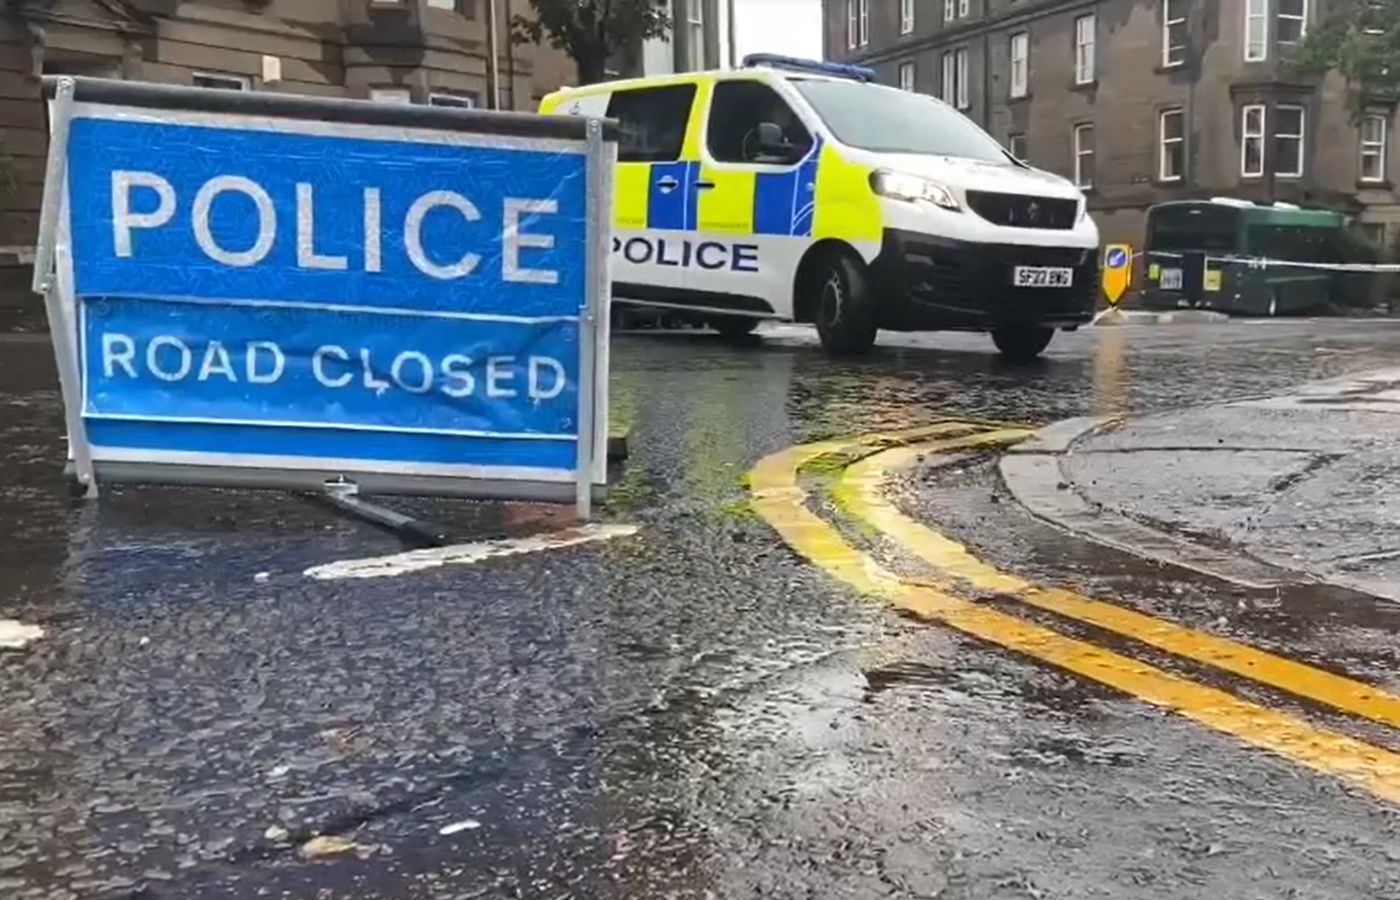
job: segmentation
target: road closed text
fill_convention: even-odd
[[[195,341],[164,333],[145,339],[119,332],[102,332],[100,370],[104,379],[145,379],[172,384],[207,384],[211,382],[288,387],[282,383],[308,377],[315,382],[305,387],[366,392],[381,396],[396,392],[412,394],[438,393],[454,400],[475,397],[545,401],[561,396],[568,384],[565,366],[555,357],[530,354],[494,354],[476,358],[460,352],[438,356],[412,349],[386,352],[368,348],[324,343],[307,354],[302,350],[292,351],[269,339],[225,343],[219,340]]]

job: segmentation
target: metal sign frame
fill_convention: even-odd
[[[32,289],[44,297],[64,404],[70,456],[68,471],[89,497],[97,496],[101,482],[322,491],[328,483],[354,482],[361,492],[574,502],[581,517],[588,518],[593,500],[606,484],[610,286],[608,260],[611,238],[611,185],[617,149],[617,124],[603,119],[492,112],[442,107],[387,105],[345,100],[60,76],[44,78],[45,93],[50,99],[50,139]],[[174,462],[116,458],[91,444],[84,416],[84,379],[79,340],[81,312],[75,286],[67,163],[71,125],[77,103],[189,112],[215,113],[460,132],[477,136],[543,139],[581,144],[585,160],[585,298],[578,316],[579,352],[576,466],[569,480],[445,475],[411,463],[398,463],[395,471],[317,465],[315,458],[293,464],[251,467],[203,462]]]

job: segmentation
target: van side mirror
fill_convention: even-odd
[[[780,126],[771,122],[760,122],[757,127],[757,138],[759,161],[782,164],[797,162],[803,156],[803,149],[787,141]]]

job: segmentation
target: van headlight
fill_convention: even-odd
[[[961,211],[961,205],[951,190],[942,184],[920,176],[886,170],[877,170],[871,174],[870,181],[872,189],[878,195],[907,202],[926,201],[951,211]]]

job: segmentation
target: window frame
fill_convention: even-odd
[[[1388,164],[1390,117],[1379,113],[1369,113],[1363,116],[1359,130],[1359,181],[1368,184],[1384,184],[1388,177]],[[1366,127],[1373,123],[1379,123],[1379,140],[1367,140]],[[1377,168],[1376,175],[1366,175],[1366,162],[1369,157],[1375,159]]]
[[[956,108],[956,96],[957,86],[955,54],[953,50],[948,50],[942,53],[940,60],[940,73],[941,77],[939,89],[941,99],[946,103]]]
[[[1185,32],[1189,23],[1189,10],[1173,19],[1173,9],[1175,4],[1181,4],[1185,0],[1163,0],[1162,7],[1161,68],[1168,69],[1184,66],[1189,45]],[[1181,27],[1183,40],[1180,44],[1173,43],[1173,27]],[[1180,59],[1174,58],[1174,51],[1180,51]]]
[[[428,93],[427,100],[428,105],[449,108],[479,109],[481,105],[480,96],[475,92],[458,92],[443,90],[435,90]],[[445,99],[452,102],[441,103],[437,101]]]
[[[915,0],[900,0],[900,18],[899,35],[907,35],[913,32],[915,24]]]
[[[1244,0],[1244,31],[1243,35],[1244,51],[1244,61],[1249,62],[1264,62],[1269,58],[1270,18],[1269,0]],[[1257,25],[1259,30],[1258,41],[1254,40],[1251,29]]]
[[[191,82],[192,86],[208,89],[216,89],[246,91],[252,91],[252,79],[248,76],[222,72],[200,70],[191,73]],[[221,82],[221,84],[199,84],[197,79],[204,79],[208,81]]]
[[[913,60],[905,60],[897,63],[897,79],[899,88],[906,91],[915,92],[915,64]],[[908,76],[906,85],[906,72]]]
[[[1158,113],[1158,163],[1157,180],[1162,183],[1173,184],[1185,182],[1187,166],[1186,125],[1185,108],[1177,106],[1160,109]],[[1180,162],[1179,170],[1174,174],[1167,174],[1167,163],[1169,158],[1169,148],[1179,144]],[[1167,120],[1173,116],[1179,121],[1179,136],[1171,138],[1167,137]]]
[[[1096,80],[1096,44],[1097,16],[1093,12],[1076,17],[1075,22],[1075,47],[1074,51],[1075,81],[1076,86],[1091,84]]]
[[[1277,8],[1275,12],[1275,20],[1274,39],[1280,46],[1295,47],[1300,46],[1307,37],[1308,31],[1309,18],[1311,11],[1309,0],[1297,0],[1301,5],[1301,13],[1296,15],[1291,13],[1285,14],[1283,10],[1284,0],[1277,0]],[[1284,21],[1297,23],[1297,40],[1285,40],[1281,33]]]
[[[956,20],[957,16],[955,0],[944,0],[944,20],[945,24]]]
[[[970,53],[968,47],[961,47],[954,50],[956,73],[956,108],[964,111],[971,108],[970,89]]]
[[[1007,145],[1007,150],[1015,158],[1025,163],[1028,155],[1028,141],[1027,134],[1023,132],[1008,134]],[[1022,153],[1019,156],[1016,152],[1017,143],[1021,144]]]
[[[846,0],[847,8],[847,19],[846,26],[847,50],[855,50],[858,46],[858,0]]]
[[[411,89],[399,86],[389,86],[385,87],[370,87],[367,95],[368,101],[376,103],[398,105],[412,105],[413,101]],[[402,100],[396,99],[387,99],[388,95],[404,98]]]
[[[970,0],[959,0],[958,7],[958,16],[961,18],[966,18],[971,15],[970,4]]]
[[[1020,31],[1009,35],[1008,58],[1009,62],[1008,83],[1008,95],[1010,99],[1023,99],[1029,95],[1029,66],[1030,36],[1028,31]],[[1022,51],[1019,60],[1019,69],[1017,51],[1019,46]]]
[[[858,0],[858,39],[860,47],[868,46],[870,34],[869,0]]]
[[[1082,191],[1094,190],[1096,177],[1096,153],[1095,128],[1093,122],[1082,122],[1074,125],[1072,130],[1073,168],[1073,180],[1076,187]],[[1087,157],[1090,161],[1090,171],[1087,181],[1084,176],[1084,162]],[[1091,146],[1085,150],[1083,137],[1086,133],[1091,137]]]
[[[1268,105],[1261,103],[1250,103],[1241,106],[1240,175],[1242,179],[1264,178],[1267,170],[1268,125]],[[1257,141],[1258,149],[1258,164],[1257,171],[1251,171],[1248,167],[1248,149],[1250,141]],[[1250,127],[1251,113],[1257,113],[1258,117],[1257,133],[1252,133]]]
[[[688,54],[690,58],[688,62],[691,71],[701,71],[706,68],[705,49],[705,25],[703,0],[694,0],[687,4],[685,22]],[[860,0],[861,3],[868,3],[868,0]]]
[[[1298,147],[1296,171],[1280,171],[1276,169],[1273,174],[1277,178],[1303,178],[1306,168],[1307,107],[1299,104],[1276,104],[1273,109],[1273,163],[1277,164],[1279,154],[1277,149],[1281,139],[1296,140]],[[1279,114],[1285,110],[1298,112],[1298,134],[1283,134],[1278,130],[1281,118]]]

